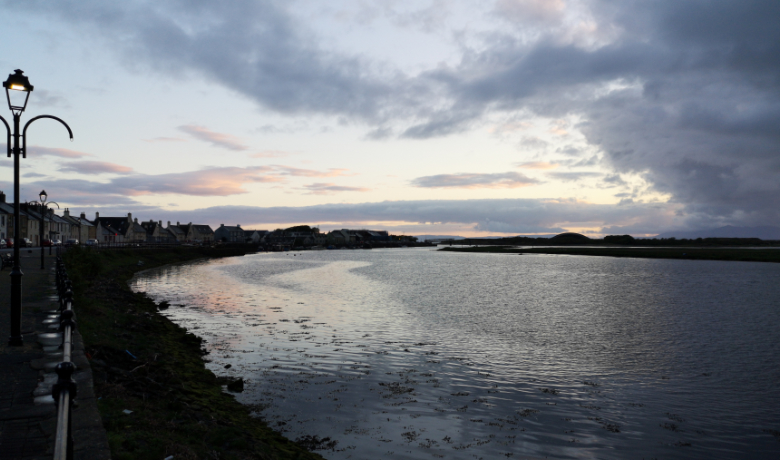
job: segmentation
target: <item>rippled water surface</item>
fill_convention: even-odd
[[[292,439],[312,434],[338,442],[322,455],[334,459],[407,458],[583,458],[614,459],[686,458],[780,459],[780,264],[532,255],[441,253],[426,248],[264,254],[194,263],[144,272],[133,281],[133,288],[174,305],[165,314],[208,341],[210,368],[219,375],[243,376],[248,385],[238,399],[256,408],[260,417]]]

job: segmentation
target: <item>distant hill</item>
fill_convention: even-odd
[[[537,234],[535,235],[518,235],[515,237],[521,238],[525,237],[530,238],[552,238],[558,235],[559,234]]]
[[[654,238],[675,238],[679,239],[714,238],[759,238],[763,240],[780,240],[780,227],[772,226],[741,227],[731,226],[725,226],[716,229],[687,231],[672,231],[659,234]]]

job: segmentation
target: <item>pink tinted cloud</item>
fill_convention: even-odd
[[[210,143],[215,146],[230,150],[241,151],[246,150],[249,148],[241,142],[239,138],[229,134],[220,133],[212,131],[202,126],[196,125],[183,125],[178,127],[178,129],[194,137],[199,140]]]
[[[530,162],[518,163],[514,164],[519,168],[526,169],[533,169],[542,170],[555,169],[559,167],[559,164],[555,163],[536,161],[538,162]]]
[[[493,173],[481,174],[477,173],[445,174],[420,177],[411,181],[412,186],[427,188],[464,188],[468,189],[477,188],[518,188],[538,184],[540,181],[515,172],[508,172],[504,173]]]
[[[342,192],[366,192],[372,189],[361,187],[340,186],[333,183],[313,183],[304,186],[303,189],[308,191],[308,194],[323,195],[327,195]]]
[[[63,158],[79,158],[93,156],[95,155],[63,148],[52,148],[37,146],[28,146],[27,149],[28,157],[41,156],[53,156]],[[6,149],[5,144],[3,144],[2,149]]]
[[[79,161],[64,164],[59,169],[59,171],[68,172],[74,172],[84,174],[101,174],[105,173],[118,174],[129,174],[133,172],[133,168],[113,163],[96,161]]]
[[[113,179],[109,185],[131,196],[136,196],[156,194],[175,194],[199,196],[225,196],[248,193],[244,186],[251,183],[267,183],[284,182],[282,178],[275,176],[270,168],[263,166],[245,168],[235,167],[229,167],[213,168],[180,173],[172,173],[156,175],[143,175],[137,174]]]

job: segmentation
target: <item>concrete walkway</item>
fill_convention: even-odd
[[[20,347],[9,347],[10,325],[10,269],[0,270],[0,459],[52,459],[56,426],[56,408],[51,397],[51,385],[57,380],[52,368],[61,358],[54,353],[45,353],[43,347],[37,342],[38,334],[52,332],[51,325],[44,322],[58,306],[55,286],[54,257],[46,255],[45,270],[40,269],[40,248],[30,250],[25,248],[20,251],[23,275],[22,302],[23,306],[22,325],[24,345]],[[77,367],[74,377],[78,385],[77,405],[73,412],[74,458],[79,459],[111,459],[107,439],[97,407],[93,389],[91,369],[85,355],[80,335],[76,331],[73,360]],[[76,316],[78,319],[78,306],[74,306]]]

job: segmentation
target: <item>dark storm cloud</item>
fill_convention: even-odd
[[[333,53],[320,49],[314,36],[285,10],[293,7],[280,2],[244,0],[225,2],[177,0],[166,2],[132,2],[108,3],[95,0],[54,2],[33,1],[11,6],[30,11],[53,13],[79,27],[88,26],[82,32],[113,43],[137,64],[147,63],[156,70],[180,76],[193,71],[213,81],[249,96],[265,106],[284,113],[316,113],[339,114],[372,119],[383,113],[383,102],[391,97],[398,101],[393,82],[368,77],[370,64],[360,58]]]
[[[526,108],[544,116],[559,117],[571,112],[581,115],[584,121],[579,127],[589,142],[605,151],[604,164],[620,172],[640,173],[659,191],[670,194],[674,202],[683,204],[691,226],[710,226],[732,223],[752,225],[778,222],[780,215],[774,202],[780,190],[780,77],[780,1],[690,1],[626,2],[598,1],[589,3],[598,22],[624,30],[620,38],[595,50],[543,39],[530,46],[507,39],[451,69],[439,69],[429,75],[447,84],[459,108],[470,104],[475,115],[492,106],[508,110]],[[597,96],[596,90],[608,88],[609,83],[614,88]]]
[[[562,11],[522,11],[517,9],[540,2],[498,2],[514,10],[505,18],[520,31],[533,26],[528,17],[546,17],[533,42],[496,31],[482,47],[465,51],[461,62],[453,66],[440,65],[411,78],[387,66],[320,48],[313,34],[287,11],[296,4],[240,0],[228,2],[192,1],[155,2],[31,1],[3,3],[6,7],[55,14],[97,39],[110,40],[137,62],[145,63],[155,70],[177,75],[195,72],[247,96],[262,105],[283,113],[337,115],[360,121],[371,127],[367,137],[381,139],[395,133],[408,138],[423,139],[465,131],[479,125],[487,114],[524,112],[555,118],[575,113],[583,122],[578,126],[590,144],[604,151],[602,164],[620,173],[637,173],[682,205],[691,225],[734,223],[745,225],[772,224],[780,221],[776,200],[780,190],[780,26],[780,3],[776,0],[656,0],[583,0],[584,10],[589,10],[597,30],[616,30],[614,37],[595,45],[576,39],[562,40]]]

